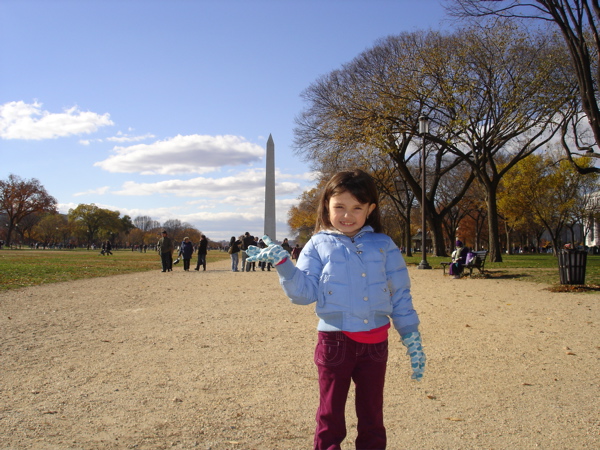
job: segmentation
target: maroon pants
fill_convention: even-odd
[[[320,394],[320,401],[316,418],[317,424],[314,442],[314,450],[338,450],[346,435],[345,406],[351,382],[355,382],[356,412],[358,421],[357,430],[356,449],[384,449],[386,445],[386,432],[383,422],[383,395],[388,354],[388,340],[375,344],[365,344],[354,341],[341,332],[319,332],[314,359],[318,369]]]

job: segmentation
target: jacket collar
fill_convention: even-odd
[[[351,238],[348,239],[354,240],[357,239],[361,237],[365,234],[370,232],[374,232],[373,228],[369,225],[364,225],[358,233]],[[336,229],[329,229],[327,230],[323,230],[319,232],[321,233],[328,234],[338,236],[345,236],[343,233]]]

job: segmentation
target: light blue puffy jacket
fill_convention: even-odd
[[[402,335],[418,330],[419,320],[416,312],[413,308],[408,271],[400,251],[388,235],[373,232],[372,226],[365,226],[352,239],[336,231],[322,231],[314,235],[303,249],[295,267],[289,259],[276,267],[285,293],[293,303],[305,305],[316,302],[316,313],[320,319],[317,329],[321,331],[366,331],[386,325],[391,319],[395,328]]]

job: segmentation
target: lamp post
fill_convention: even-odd
[[[426,163],[425,142],[425,138],[429,131],[429,118],[426,116],[419,116],[419,133],[422,137],[422,153],[421,168],[422,172],[421,176],[422,194],[422,201],[421,203],[422,215],[421,239],[422,243],[422,260],[417,269],[433,269],[427,262],[426,247]]]

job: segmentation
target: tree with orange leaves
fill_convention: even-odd
[[[37,179],[24,180],[15,174],[10,174],[7,180],[0,180],[0,212],[6,215],[7,225],[6,246],[10,245],[12,233],[21,220],[32,214],[48,212],[56,212],[57,199],[49,195],[45,189]]]

